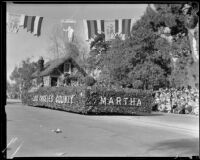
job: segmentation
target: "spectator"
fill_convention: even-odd
[[[164,89],[160,88],[159,91],[156,91],[155,96],[155,107],[156,105],[159,111],[160,111],[176,113],[185,114],[198,114],[199,104],[199,90],[189,87],[187,88],[182,88],[174,89],[176,88]],[[155,108],[154,109],[155,111]]]

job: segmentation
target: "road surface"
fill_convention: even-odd
[[[15,103],[13,102],[6,105],[7,121],[7,142],[8,146],[7,151],[7,158],[18,157],[57,157],[61,156],[65,157],[90,156],[112,156],[146,157],[157,156],[161,157],[190,156],[199,155],[199,117],[192,115],[180,115],[170,114],[154,113],[148,116],[109,116],[83,115],[61,111],[25,106],[20,103]],[[56,129],[61,129],[60,133],[55,132]]]

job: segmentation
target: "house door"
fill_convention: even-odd
[[[57,82],[58,78],[56,77],[51,77],[51,86],[57,86]]]

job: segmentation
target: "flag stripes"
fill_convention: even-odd
[[[119,24],[118,20],[115,20],[115,33],[118,33],[119,32],[118,28]]]
[[[28,16],[25,16],[24,23],[24,28],[28,27],[27,26]]]
[[[97,20],[97,31],[99,35],[101,32],[101,21],[99,20]]]
[[[97,26],[97,21],[95,20],[88,20],[87,22],[88,28],[88,32],[89,34],[88,35],[89,39],[95,36],[95,34],[96,36],[98,32],[96,31],[98,31]]]
[[[95,29],[94,20],[90,21],[91,34],[92,37],[94,37],[95,33]]]
[[[87,25],[88,33],[88,37],[86,38],[90,39],[91,37],[91,32],[90,21],[87,20]]]
[[[34,22],[36,17],[34,16],[32,16],[31,23],[31,34],[34,30]]]
[[[35,27],[36,29],[35,28],[35,33],[34,34],[38,36],[40,36],[41,32],[41,28],[43,19],[43,17],[39,17],[39,20]]]
[[[34,35],[37,35],[37,30],[40,17],[37,16],[35,19],[34,26],[35,26],[34,31]]]
[[[7,12],[7,23],[8,29],[11,29],[7,31],[9,32],[10,31],[16,33],[19,29],[19,27],[23,27],[25,29],[26,27],[27,31],[28,32],[33,33],[35,35],[39,36],[41,32],[41,28],[43,17],[37,16],[30,16],[22,14],[14,14]]]
[[[120,33],[125,34],[125,19],[123,19],[122,22],[122,32]]]
[[[126,20],[128,21],[127,24],[127,34],[130,35],[131,23],[131,19]]]
[[[41,32],[41,28],[43,19],[43,17],[35,16],[25,16],[24,21],[24,28],[27,28],[27,32],[30,32],[37,36],[40,36]]]
[[[122,32],[122,19],[117,20],[119,21],[119,29],[118,34],[121,34]]]
[[[94,36],[103,32],[104,34],[108,32],[107,29],[105,32],[105,27],[109,27],[107,26],[110,25],[114,24],[113,28],[114,30],[114,34],[130,35],[131,31],[131,29],[135,21],[135,19],[133,18],[131,19],[124,19],[106,20],[83,20],[84,27],[85,31],[86,39],[88,40],[92,38],[94,38]],[[111,36],[110,36],[106,38],[107,40],[113,37]]]
[[[104,32],[105,32],[104,27],[104,20],[101,20],[101,31]]]
[[[32,16],[28,16],[27,23],[27,32],[31,32],[32,18]]]
[[[130,35],[131,21],[131,19],[123,19],[122,22],[122,34],[125,34]]]
[[[104,33],[104,20],[97,20],[97,30],[100,35],[103,31]]]

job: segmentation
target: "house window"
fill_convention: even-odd
[[[38,80],[34,79],[32,80],[32,84],[34,87],[37,86],[37,81]]]
[[[64,66],[64,73],[68,73],[71,74],[71,63],[65,63]]]

